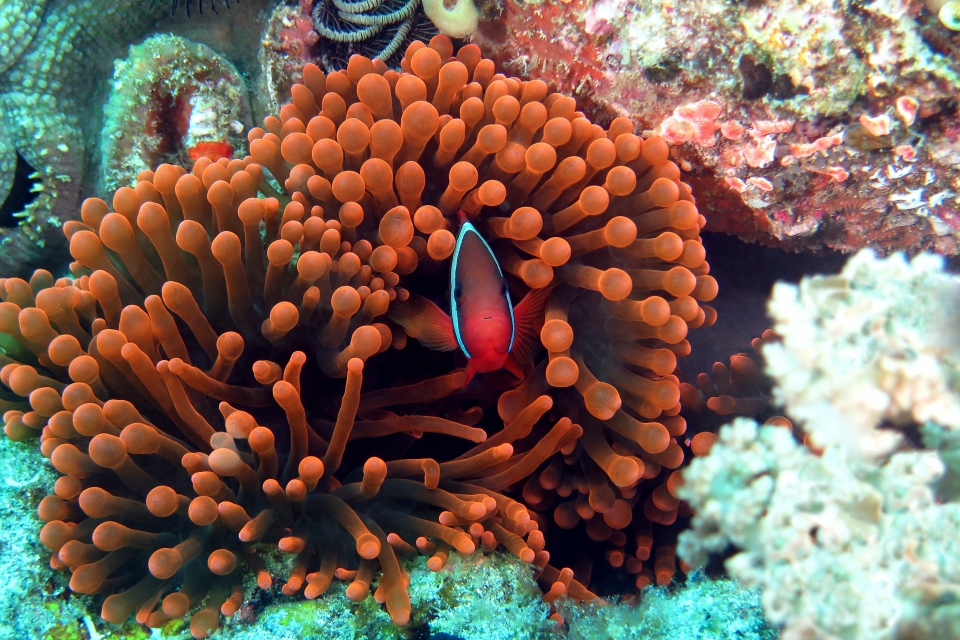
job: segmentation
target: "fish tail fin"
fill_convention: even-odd
[[[454,332],[451,318],[434,303],[420,296],[411,295],[407,301],[395,304],[391,304],[388,313],[389,318],[404,328],[409,336],[416,339],[427,348],[439,351],[453,351],[458,349],[458,344]]]
[[[513,347],[509,356],[520,365],[524,365],[532,361],[535,350],[540,344],[539,332],[543,325],[545,305],[549,296],[557,285],[552,285],[544,288],[530,290],[523,299],[513,309],[516,330]]]

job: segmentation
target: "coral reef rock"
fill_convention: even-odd
[[[848,251],[871,246],[882,252],[931,250],[948,255],[960,253],[958,203],[960,188],[960,136],[953,105],[960,82],[960,39],[917,0],[880,0],[866,4],[843,0],[732,2],[717,0],[693,2],[614,0],[503,1],[502,11],[488,11],[473,40],[510,70],[549,82],[563,91],[576,92],[596,119],[625,116],[676,145],[671,153],[712,213],[709,228],[793,250],[827,247]]]
[[[46,3],[31,3],[39,9],[25,8],[15,15],[8,15],[5,2],[2,24],[9,25],[23,51],[0,78],[0,125],[7,142],[35,173],[33,178],[36,195],[26,208],[3,222],[0,263],[6,273],[16,272],[26,265],[36,265],[41,255],[48,255],[50,247],[63,247],[58,224],[76,214],[85,170],[89,161],[84,108],[101,110],[90,98],[98,90],[98,81],[76,79],[95,77],[98,69],[113,64],[110,53],[119,41],[130,42],[170,10],[166,3],[145,3],[139,0],[104,3],[94,0],[70,2],[52,0]],[[0,160],[0,186],[9,182],[17,164]],[[28,28],[37,18],[36,28]]]
[[[149,38],[142,43],[131,47],[128,57],[117,62],[111,94],[105,107],[105,120],[101,140],[101,192],[114,192],[121,186],[135,187],[139,173],[163,163],[186,164],[203,156],[215,160],[242,152],[247,143],[243,133],[252,126],[246,88],[240,75],[232,65],[205,45],[193,43],[177,36],[162,35]]]
[[[273,0],[245,0],[217,16],[209,12],[189,18],[181,10],[170,16],[170,2],[135,0],[51,0],[30,2],[3,2],[0,8],[0,156],[0,195],[4,206],[0,229],[0,267],[5,274],[27,275],[38,266],[52,267],[53,256],[66,256],[60,223],[75,217],[82,198],[92,194],[100,178],[99,151],[105,104],[112,85],[115,61],[127,57],[129,47],[155,31],[173,31],[195,42],[203,42],[237,66],[259,93],[262,75],[256,63],[266,19],[260,11]],[[16,198],[6,199],[15,175],[19,179]]]

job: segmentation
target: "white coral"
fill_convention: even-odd
[[[797,286],[781,283],[776,284],[768,309],[784,342],[763,348],[768,372],[777,382],[775,395],[790,416],[802,424],[818,444],[837,442],[868,457],[885,455],[898,443],[894,433],[874,429],[882,423],[924,422],[930,420],[951,428],[960,428],[960,390],[958,386],[960,333],[955,321],[960,291],[960,279],[943,272],[941,258],[923,254],[908,262],[900,254],[881,260],[868,250],[852,257],[839,275],[807,277]]]
[[[682,496],[696,510],[692,529],[680,535],[679,555],[692,565],[702,564],[708,553],[722,550],[729,542],[743,550],[726,561],[727,570],[742,583],[763,588],[762,602],[768,619],[785,625],[784,638],[838,638],[848,640],[897,638],[921,628],[916,638],[942,638],[942,628],[928,629],[930,620],[944,621],[945,615],[931,615],[935,607],[943,605],[942,595],[954,593],[960,578],[960,550],[956,535],[960,504],[936,504],[930,486],[945,470],[937,455],[929,452],[898,452],[878,466],[832,444],[819,457],[794,441],[788,429],[758,426],[753,421],[741,418],[721,430],[720,439],[707,457],[695,459],[685,472]]]
[[[784,625],[784,639],[886,640],[903,638],[932,639],[960,637],[960,550],[960,503],[939,501],[932,487],[945,473],[944,460],[956,459],[956,452],[894,451],[902,441],[899,431],[885,427],[931,421],[943,446],[955,448],[960,422],[960,329],[957,325],[960,279],[944,272],[941,258],[922,254],[909,262],[899,255],[884,259],[863,251],[851,259],[839,275],[805,278],[799,285],[777,284],[768,308],[783,342],[764,345],[763,354],[775,383],[775,396],[823,452],[817,455],[796,440],[787,428],[762,427],[742,418],[723,428],[709,455],[695,459],[685,471],[680,494],[695,511],[691,529],[680,535],[678,553],[688,564],[701,565],[710,553],[723,552],[731,544],[741,550],[726,561],[727,570],[743,583],[763,588],[762,603],[768,619]]]

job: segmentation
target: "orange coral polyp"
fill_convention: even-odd
[[[499,546],[536,565],[549,602],[562,595],[589,600],[589,561],[576,571],[550,566],[550,521],[601,542],[606,562],[637,574],[637,585],[668,581],[677,569],[672,544],[663,531],[684,509],[670,490],[670,470],[682,464],[680,398],[719,411],[748,412],[750,399],[680,387],[675,358],[689,352],[688,329],[712,323],[716,311],[702,304],[718,294],[698,234],[703,222],[664,141],[637,137],[629,120],[617,118],[606,131],[583,117],[572,99],[549,92],[545,83],[503,77],[473,44],[453,55],[448,38],[410,46],[400,75],[357,55],[343,72],[328,74],[309,64],[280,114],[249,133],[250,156],[237,161],[198,159],[191,171],[164,164],[106,202],[90,198],[64,230],[74,260],[72,281],[38,271],[31,280],[0,279],[0,331],[7,354],[0,379],[19,399],[5,400],[5,432],[13,439],[41,436],[41,450],[64,476],[41,506],[43,544],[53,552],[52,566],[72,570],[74,590],[93,592],[137,570],[144,578],[103,602],[103,618],[119,624],[130,615],[152,627],[190,614],[194,637],[205,637],[242,604],[241,564],[254,568],[261,589],[273,582],[249,545],[278,540],[281,551],[298,554],[282,593],[319,597],[335,577],[350,578],[349,598],[366,598],[378,567],[384,572],[374,595],[399,625],[411,617],[404,576],[395,554],[425,553],[431,569],[442,570],[452,549],[463,554]],[[389,314],[451,256],[461,209],[492,244],[515,301],[534,288],[546,298],[545,319],[516,329],[547,347],[546,357],[517,353],[528,368],[523,382],[511,390],[494,374],[471,396],[462,369],[425,379],[415,367],[379,365],[411,342]],[[425,456],[385,460],[365,454],[368,438],[413,442],[444,438],[474,443],[453,461]],[[750,380],[758,373],[743,359],[731,360],[731,376]],[[350,541],[350,554],[331,552],[335,535]],[[701,433],[691,442],[695,454],[709,448]],[[580,421],[562,415],[576,406]]]

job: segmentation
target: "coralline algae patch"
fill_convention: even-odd
[[[868,245],[883,251],[931,249],[950,255],[960,252],[957,193],[960,189],[960,130],[950,106],[960,78],[954,56],[931,40],[933,15],[915,1],[881,0],[859,8],[840,0],[780,0],[734,5],[716,0],[698,3],[571,0],[529,3],[506,2],[501,16],[482,24],[474,40],[508,67],[575,93],[596,119],[627,115],[643,129],[673,142],[672,156],[712,212],[709,229],[796,250],[827,247],[849,251]],[[937,38],[950,38],[951,32],[942,27]]]
[[[876,116],[862,114],[856,122],[824,130],[793,119],[743,121],[728,118],[721,103],[707,100],[679,106],[655,128],[670,143],[687,146],[678,149],[682,168],[694,172],[694,162],[682,156],[694,149],[704,167],[711,168],[726,190],[739,194],[746,207],[767,212],[765,216],[726,217],[724,229],[750,235],[752,225],[784,244],[802,244],[809,239],[828,239],[833,248],[854,250],[866,242],[887,250],[929,246],[949,255],[957,252],[957,193],[960,183],[951,166],[957,164],[951,155],[938,162],[937,149],[950,149],[958,136],[932,135],[921,148],[915,123],[920,102],[902,95]]]
[[[222,157],[231,158],[246,147],[244,133],[252,124],[244,83],[233,65],[205,45],[194,43],[176,36],[158,35],[131,47],[127,58],[117,61],[112,90],[105,111],[105,124],[101,141],[101,181],[103,189],[111,193],[120,187],[136,185],[138,173],[165,162],[186,163],[204,156],[214,161]]]
[[[291,86],[302,79],[302,67],[308,63],[321,63],[315,47],[319,41],[320,37],[313,27],[311,15],[313,8],[313,0],[300,0],[298,4],[279,3],[273,10],[266,22],[259,53],[259,63],[261,70],[261,81],[259,89],[264,95],[264,108],[267,112],[276,113],[289,95]]]

